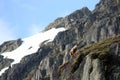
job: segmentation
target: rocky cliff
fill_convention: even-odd
[[[100,2],[98,3],[93,11],[91,11],[86,7],[83,8],[79,10],[77,10],[69,15],[63,18],[59,18],[46,27],[44,31],[46,31],[52,28],[58,28],[62,27],[66,28],[66,31],[60,32],[57,35],[52,42],[49,42],[46,44],[43,42],[37,52],[30,55],[24,57],[20,62],[20,63],[14,65],[7,70],[1,75],[0,80],[120,80],[120,1],[118,0],[100,0]],[[75,46],[73,45],[77,45],[77,49],[73,52],[74,54],[70,56],[70,50]]]
[[[16,40],[7,41],[0,45],[0,54],[4,52],[9,52],[14,50],[19,47],[22,43],[22,40],[20,39]],[[11,59],[10,59],[1,55],[0,56],[0,70],[1,70],[6,67],[9,66],[10,66],[10,64],[15,60]]]
[[[7,41],[0,45],[0,53],[13,51],[14,50],[20,46],[22,44],[22,40],[20,39],[16,40]]]

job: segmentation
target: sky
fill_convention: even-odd
[[[20,38],[25,38],[33,35],[41,31],[57,18],[60,17],[66,17],[64,16],[68,15],[78,9],[80,9],[84,7],[88,7],[91,11],[92,10],[96,7],[94,6],[100,1],[98,0],[0,0],[0,44],[4,42],[4,41],[13,40]]]

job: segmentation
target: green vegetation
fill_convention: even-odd
[[[110,45],[113,43],[118,42],[120,42],[120,35],[116,35],[118,36],[115,36],[111,38],[107,39],[103,41],[97,42],[99,43],[92,44],[81,49],[77,51],[77,56],[78,56],[73,63],[71,67],[71,73],[74,73],[77,69],[79,66],[79,65],[83,59],[87,54],[91,54],[93,58],[98,58],[102,60],[103,60],[108,56],[111,54],[109,50],[110,49]]]

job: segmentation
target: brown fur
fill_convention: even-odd
[[[77,50],[77,47],[79,46],[75,45],[70,51],[70,56],[73,56]]]

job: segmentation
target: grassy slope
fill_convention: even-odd
[[[120,35],[116,35],[118,36],[115,36],[111,38],[107,39],[103,41],[97,42],[99,43],[92,44],[88,46],[86,46],[83,48],[77,51],[77,57],[73,63],[72,64],[71,69],[71,73],[75,72],[79,66],[79,65],[83,59],[87,54],[92,54],[93,59],[94,58],[98,58],[102,60],[105,60],[107,56],[109,56],[111,54],[109,50],[110,49],[110,45],[116,42],[120,42]]]

